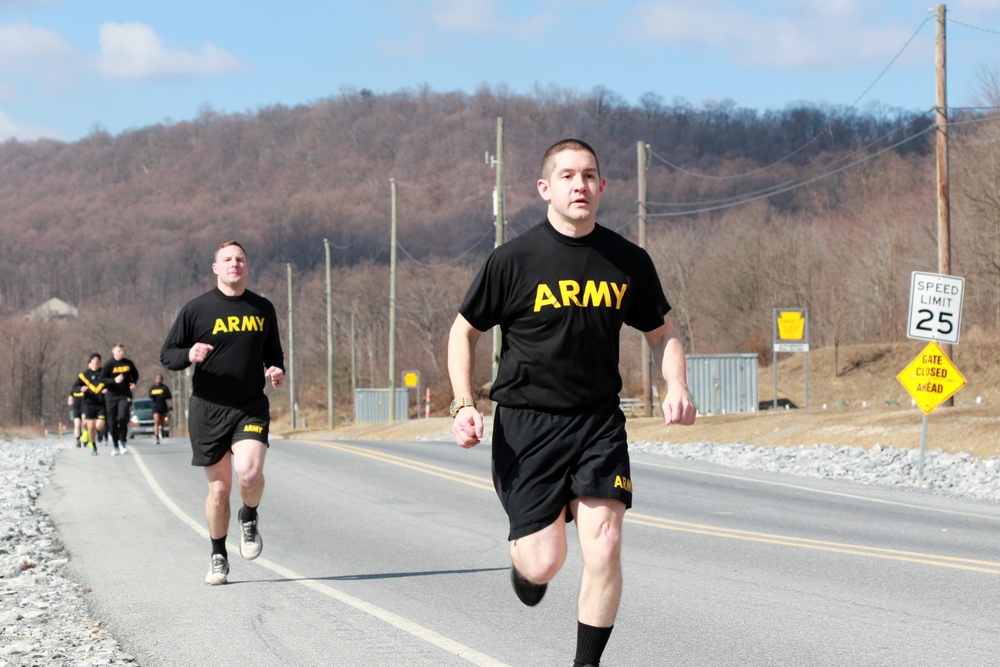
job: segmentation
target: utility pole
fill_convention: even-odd
[[[647,208],[646,204],[647,190],[646,146],[645,142],[640,140],[637,144],[637,159],[638,167],[637,171],[638,193],[638,245],[644,249],[647,245],[646,233],[647,217]],[[651,368],[650,349],[645,337],[641,335],[642,398],[644,406],[644,413],[647,418],[653,416]]]
[[[327,393],[328,413],[328,427],[331,431],[335,425],[334,406],[334,358],[333,339],[332,306],[331,263],[331,250],[329,240],[324,237],[326,280],[327,320],[327,379],[328,389]]]
[[[936,139],[938,230],[938,274],[951,275],[950,214],[950,194],[948,152],[948,127],[946,73],[946,5],[940,4],[935,7],[936,21]],[[952,355],[952,344],[942,343],[941,348],[950,359]],[[954,406],[954,399],[950,398],[941,404],[947,407]]]
[[[504,142],[503,137],[504,121],[503,117],[497,117],[497,124],[496,184],[494,194],[495,226],[495,248],[503,244],[505,237],[505,191],[503,153]],[[502,334],[499,324],[493,329],[493,346],[492,379],[496,379],[498,372],[500,354],[502,347]]]
[[[289,349],[289,361],[288,365],[290,412],[290,420],[292,429],[297,428],[297,411],[295,387],[294,356],[294,339],[293,316],[294,311],[293,302],[292,268],[290,263],[286,263],[288,290],[288,327]]]
[[[388,363],[389,387],[388,407],[389,411],[388,420],[391,423],[395,421],[395,379],[396,351],[395,347],[396,337],[396,283],[397,261],[397,185],[395,179],[390,179],[391,187],[391,233],[390,268],[389,355]]]

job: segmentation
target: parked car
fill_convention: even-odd
[[[154,427],[152,405],[152,399],[146,398],[136,398],[132,400],[131,410],[131,414],[128,426],[128,434],[130,439],[138,434],[153,435],[154,431]],[[160,430],[160,434],[162,438],[170,437],[169,415],[164,415]]]

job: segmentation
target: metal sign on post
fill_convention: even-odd
[[[966,384],[966,379],[947,356],[937,342],[931,341],[915,359],[898,374],[897,378],[908,392],[925,415],[929,414],[943,402],[949,399]]]
[[[918,472],[918,485],[922,486],[928,424],[928,415],[942,403],[950,398],[966,384],[966,379],[954,365],[936,341],[931,341],[915,359],[898,374],[897,378],[914,400],[923,413]]]
[[[936,341],[945,343],[958,344],[959,337],[964,289],[964,278],[955,276],[914,271],[911,276],[911,295],[907,331],[907,338]]]
[[[774,359],[773,358],[774,380],[773,408],[777,408],[778,397],[777,356],[778,352],[804,352],[806,356],[805,361],[805,408],[808,408],[809,367],[808,360],[809,342],[808,344],[809,328],[808,309],[774,308],[772,321],[773,329],[772,335]]]
[[[407,389],[407,397],[409,394],[409,388],[416,388],[416,413],[419,418],[420,411],[420,373],[416,370],[407,370],[402,373],[403,386]]]

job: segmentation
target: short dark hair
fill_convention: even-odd
[[[242,244],[235,240],[227,240],[220,243],[215,252],[213,258],[217,257],[219,252],[223,249],[230,246],[236,246],[240,248],[246,256],[246,249],[242,245]]]
[[[90,355],[88,362],[96,358],[99,360],[103,359],[102,358],[100,354],[96,352],[95,352]]]
[[[587,152],[594,156],[598,171],[598,175],[600,175],[599,161],[595,150],[587,143],[581,140],[573,138],[566,138],[555,143],[546,150],[543,156],[541,166],[541,175],[543,179],[548,179],[551,175],[555,155],[564,151],[570,150]]]

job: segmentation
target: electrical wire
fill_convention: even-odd
[[[837,123],[833,121],[804,143],[781,158],[771,163],[743,173],[725,176],[716,176],[690,171],[669,163],[658,156],[656,157],[669,166],[692,176],[716,180],[734,180],[748,177],[772,168],[789,160],[817,141]],[[883,77],[902,55],[931,18],[926,17],[902,47],[873,81],[847,108],[854,108],[862,100]]]
[[[752,192],[716,200],[683,203],[665,202],[646,202],[646,207],[653,206],[680,207],[687,206],[702,206],[706,204],[720,204],[739,200],[749,196],[757,195],[780,189],[797,182],[802,179],[796,178]],[[867,153],[871,148],[885,141],[889,138],[905,130],[922,118],[935,111],[933,108],[924,113],[915,117],[905,124],[892,129],[881,136],[849,154],[836,158],[828,164],[826,168],[851,160],[858,155]],[[930,128],[925,128],[913,137],[920,136]],[[668,161],[661,159],[664,164],[671,166]],[[650,154],[656,155],[655,151],[649,148]]]
[[[686,216],[722,210],[764,199],[800,188],[839,173],[870,160],[935,130],[932,126],[917,134],[890,145],[851,163],[838,168],[798,182],[780,190],[749,197],[730,203],[677,212],[647,214],[647,218],[660,218]]]

